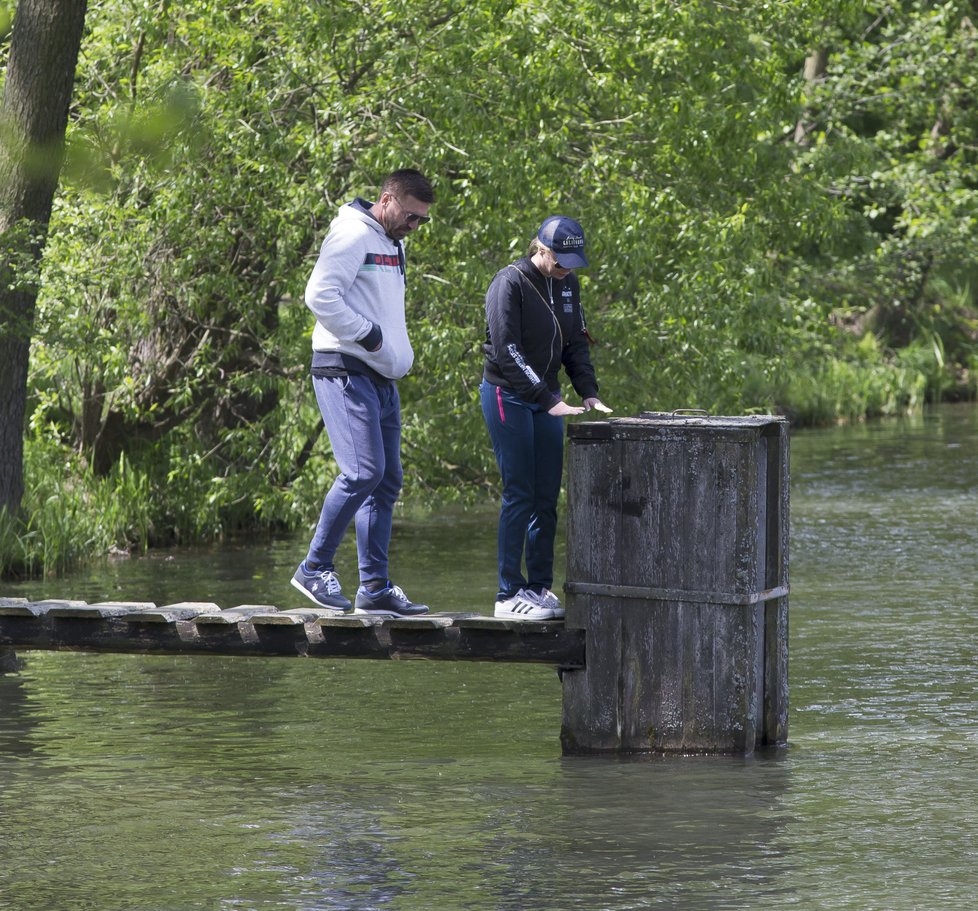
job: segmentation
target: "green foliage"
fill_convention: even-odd
[[[807,152],[799,157],[798,167],[823,182],[828,192],[842,201],[840,216],[859,239],[852,256],[834,257],[827,270],[817,261],[807,264],[811,276],[813,264],[830,283],[830,293],[839,307],[862,316],[864,328],[877,332],[888,345],[904,347],[917,338],[923,322],[923,336],[929,335],[927,312],[940,294],[957,297],[962,266],[971,261],[978,215],[978,184],[974,178],[978,162],[975,58],[978,53],[978,36],[971,2],[915,3],[900,6],[871,3],[859,41],[847,40],[830,56],[827,76],[810,95],[812,129]],[[965,321],[974,317],[974,305],[961,311]],[[976,338],[972,331],[965,347],[973,352]],[[967,349],[951,353],[967,359]]]
[[[15,9],[15,4],[6,0],[0,1],[0,41],[5,42],[12,26]],[[0,62],[2,62],[2,57],[0,57]]]
[[[29,480],[20,517],[0,513],[0,576],[33,575],[43,571],[54,573],[70,569],[93,554],[104,554],[119,549],[145,549],[153,539],[153,489],[146,474],[134,468],[123,455],[105,477],[97,477],[77,458],[67,457],[62,447],[36,439],[25,447],[25,475]]]
[[[407,500],[483,500],[498,481],[478,405],[485,288],[496,270],[521,254],[544,216],[563,211],[583,221],[592,267],[581,278],[603,398],[620,414],[695,406],[719,413],[779,410],[804,423],[896,413],[933,396],[974,393],[978,341],[969,267],[975,236],[975,37],[967,3],[860,4],[835,0],[718,4],[712,1],[586,0],[558,10],[518,0],[360,0],[198,0],[177,5],[155,0],[107,0],[91,18],[79,69],[64,184],[52,221],[33,357],[28,483],[36,492],[54,489],[44,466],[69,458],[79,511],[95,501],[102,484],[124,487],[118,519],[93,532],[66,506],[63,531],[85,548],[219,537],[240,529],[297,527],[313,522],[334,469],[308,382],[311,316],[301,302],[306,279],[335,207],[358,194],[370,197],[386,171],[418,166],[436,181],[435,219],[409,241],[409,315],[417,364],[402,386]],[[806,55],[828,47],[826,73],[814,83],[801,79]],[[27,514],[45,508],[37,492]]]

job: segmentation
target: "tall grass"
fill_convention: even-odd
[[[97,476],[82,457],[53,440],[33,436],[25,441],[25,494],[19,516],[0,511],[0,578],[29,577],[64,573],[93,558],[116,552],[138,553],[152,546],[220,540],[236,532],[262,530],[288,531],[314,519],[321,505],[322,486],[307,479],[288,489],[279,488],[256,472],[217,475],[212,464],[194,454],[173,455],[160,450],[147,453],[148,464],[138,464],[123,455],[105,476]]]
[[[57,445],[34,442],[25,446],[25,470],[26,488],[20,515],[0,513],[0,576],[35,576],[47,573],[61,573],[96,555],[105,554],[113,550],[146,549],[152,536],[154,502],[148,477],[122,458],[105,477],[96,477],[82,460]]]

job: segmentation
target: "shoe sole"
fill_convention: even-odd
[[[427,616],[428,611],[416,613],[401,613],[391,610],[379,610],[367,609],[360,607],[354,607],[354,614],[361,616],[370,616],[385,619],[391,619],[404,618],[408,619]]]
[[[324,603],[317,598],[293,577],[289,582],[295,589],[303,594],[319,607],[336,611],[345,614],[351,614],[355,611],[353,605],[348,602],[349,606],[347,607]]]
[[[358,592],[354,604],[355,612],[359,615],[375,616],[387,619],[420,617],[428,614],[429,608],[425,605],[408,603],[414,609],[402,612],[393,607],[381,606]],[[390,604],[391,599],[385,598],[376,600]]]

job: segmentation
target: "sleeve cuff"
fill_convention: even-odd
[[[372,322],[371,328],[367,334],[361,338],[356,340],[358,344],[368,351],[375,351],[381,346],[383,339],[382,330],[378,324]]]

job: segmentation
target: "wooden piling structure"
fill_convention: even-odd
[[[788,433],[786,420],[776,417],[715,417],[647,412],[639,417],[570,425],[568,459],[567,628],[585,631],[586,667],[564,672],[561,740],[564,753],[716,753],[749,754],[759,747],[786,745],[788,696]]]

